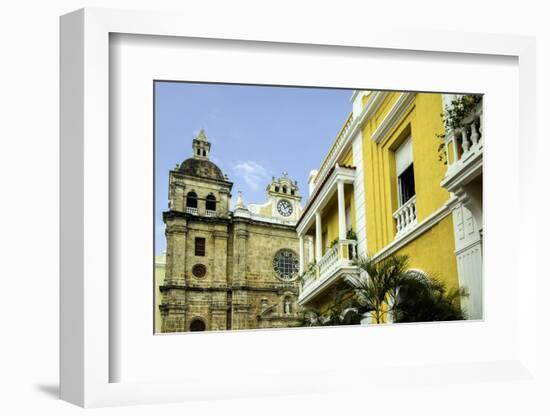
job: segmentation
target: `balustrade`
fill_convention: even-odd
[[[315,266],[305,273],[302,285],[302,293],[308,293],[331,276],[338,267],[344,265],[349,266],[355,257],[357,241],[353,240],[341,240],[327,251]]]
[[[396,221],[396,238],[397,238],[405,234],[413,228],[417,224],[416,205],[416,195],[410,199],[397,210],[393,215],[393,217]]]
[[[471,155],[477,151],[481,150],[483,145],[483,138],[482,109],[479,105],[471,114],[464,118],[460,127],[448,133],[445,140],[447,155],[448,170],[452,170],[458,163],[465,161]],[[451,159],[449,146],[452,146],[453,154]]]
[[[315,181],[316,187],[323,182],[324,178],[328,172],[330,167],[334,166],[335,158],[346,136],[352,125],[354,120],[352,112],[349,116],[330,149],[317,174]]]

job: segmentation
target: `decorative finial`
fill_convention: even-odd
[[[208,141],[208,140],[205,133],[204,128],[201,128],[196,138],[197,140]]]
[[[283,177],[286,177],[284,178],[288,177],[288,172],[287,171],[283,171]]]
[[[236,208],[244,208],[244,204],[242,199],[242,195],[241,191],[238,191],[237,195]]]

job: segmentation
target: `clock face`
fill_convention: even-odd
[[[291,215],[293,211],[292,205],[289,201],[285,200],[280,200],[277,205],[277,209],[280,215],[287,217]]]

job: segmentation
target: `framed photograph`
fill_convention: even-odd
[[[536,229],[531,196],[534,151],[534,39],[508,36],[387,31],[348,32],[327,39],[323,31],[248,27],[236,36],[227,22],[206,29],[199,19],[171,14],[85,9],[61,17],[61,398],[84,407],[281,394],[328,393],[345,389],[408,389],[414,384],[535,380],[536,321],[521,319],[521,309],[535,302],[536,269],[528,230]],[[516,255],[501,259],[514,240]]]

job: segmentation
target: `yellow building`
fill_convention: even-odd
[[[160,287],[164,281],[165,277],[166,265],[166,252],[163,253],[155,256],[155,270],[154,274],[155,286],[155,304],[154,311],[155,309],[154,324],[155,327],[154,330],[155,333],[160,332],[161,326],[161,314],[160,309],[156,305],[160,305],[162,298],[162,294],[160,290]]]
[[[445,133],[441,113],[457,96],[426,93],[375,91],[355,91],[352,97],[352,110],[318,170],[311,171],[309,179],[309,198],[296,225],[300,243],[300,266],[305,275],[299,300],[300,305],[325,309],[332,301],[331,294],[347,274],[360,273],[353,261],[354,256],[368,256],[376,262],[394,254],[407,254],[411,268],[422,271],[445,282],[448,288],[466,287],[471,295],[462,304],[471,319],[482,318],[482,161],[483,152],[481,103],[444,137],[444,161],[440,160],[437,137]]]

